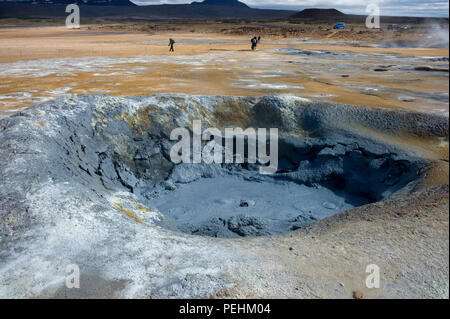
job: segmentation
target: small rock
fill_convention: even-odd
[[[256,205],[256,202],[253,200],[241,200],[241,202],[244,202],[248,204],[249,205],[244,207],[252,207]]]
[[[126,165],[121,163],[117,163],[116,166],[116,171],[121,180],[121,182],[124,186],[133,188],[137,185],[138,180],[132,172]]]
[[[228,219],[228,229],[233,232],[241,236],[257,236],[269,234],[268,228],[266,223],[260,218],[243,215],[232,216],[232,217]]]
[[[432,68],[428,66],[418,66],[414,68],[414,70],[419,71],[432,71]]]
[[[328,209],[335,209],[338,207],[334,204],[329,202],[324,202],[322,203],[323,207],[324,207]]]
[[[398,100],[405,102],[411,102],[415,101],[415,98],[407,96],[402,96],[398,97]]]
[[[173,182],[169,181],[165,181],[163,184],[164,188],[167,190],[174,190],[176,189],[176,185]]]
[[[364,297],[364,296],[363,292],[359,291],[353,291],[353,298],[356,299],[363,299]]]
[[[249,205],[249,203],[243,200],[241,200],[239,206],[242,207],[248,207]]]

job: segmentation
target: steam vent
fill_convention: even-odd
[[[287,95],[256,98],[224,96],[196,96],[180,94],[122,98],[105,95],[69,95],[36,105],[0,120],[0,173],[2,184],[0,191],[1,242],[0,251],[0,295],[19,297],[116,297],[173,298],[246,297],[347,298],[365,276],[366,264],[376,264],[382,269],[384,290],[364,292],[372,297],[448,297],[448,117],[429,113],[318,102]],[[169,152],[177,141],[170,139],[171,131],[180,126],[192,132],[193,120],[200,120],[203,128],[278,128],[278,170],[273,174],[260,174],[260,163],[248,163],[247,156],[242,164],[172,163]],[[81,289],[69,291],[65,285],[66,265],[77,264],[81,270]]]

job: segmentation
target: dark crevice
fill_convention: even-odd
[[[77,166],[81,169],[81,170],[85,172],[90,176],[92,176],[89,170],[90,169],[87,169],[83,167],[80,165]]]
[[[118,166],[119,166],[117,162],[113,162],[114,168],[117,175],[117,178],[122,185],[123,186],[127,188],[132,194],[134,190],[133,187],[126,183],[122,178],[119,171]]]

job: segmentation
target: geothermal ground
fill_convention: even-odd
[[[448,298],[449,285],[448,174],[448,46],[427,31],[411,31],[406,34],[322,31],[308,31],[300,37],[265,33],[257,51],[249,50],[249,35],[238,34],[242,27],[216,24],[211,28],[193,24],[168,30],[168,26],[148,33],[133,25],[88,26],[76,31],[57,27],[0,29],[0,177],[0,297],[151,298],[258,298],[262,297],[315,298]],[[278,170],[272,175],[261,175],[257,164],[205,164],[172,163],[169,154],[174,142],[168,139],[173,128],[186,127],[193,132],[192,120],[201,120],[202,128],[252,127],[279,128]],[[365,286],[366,265],[377,264],[381,271],[380,289],[370,289]],[[81,289],[66,289],[66,266],[76,264],[81,270]],[[168,54],[167,37],[175,38],[175,53]],[[401,47],[407,38],[410,47]]]
[[[405,31],[401,34],[361,31],[306,31],[295,37],[276,36],[256,28],[255,32],[261,32],[262,40],[256,52],[250,51],[250,38],[254,36],[252,29],[244,35],[233,35],[242,29],[221,24],[208,27],[197,25],[171,28],[179,31],[170,31],[171,25],[160,26],[158,31],[137,32],[132,26],[95,26],[85,27],[80,30],[68,30],[63,27],[19,28],[0,28],[0,74],[2,81],[0,88],[0,111],[4,113],[70,93],[81,94],[95,94],[104,93],[119,96],[135,96],[156,93],[181,93],[209,95],[261,96],[271,94],[292,94],[319,100],[352,104],[411,109],[448,114],[448,40],[443,40],[438,31]],[[175,39],[175,53],[169,54],[167,45],[169,36]],[[369,42],[371,32],[380,42]],[[404,48],[406,39],[411,46]]]

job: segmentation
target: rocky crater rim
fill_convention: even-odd
[[[99,202],[112,206],[135,222],[161,227],[190,234],[215,237],[236,237],[280,234],[308,226],[316,221],[350,208],[372,203],[415,190],[420,180],[426,175],[430,160],[410,150],[378,140],[365,132],[371,130],[385,134],[402,135],[445,139],[448,143],[448,117],[415,112],[313,102],[294,96],[269,96],[260,98],[166,94],[124,98],[101,95],[68,96],[34,106],[0,121],[1,172],[5,179],[5,189],[33,191],[49,181],[68,183],[93,194]],[[278,171],[272,175],[259,175],[259,164],[248,163],[247,159],[241,164],[174,164],[170,159],[170,150],[175,142],[169,139],[172,129],[179,127],[191,128],[192,120],[201,120],[203,128],[216,127],[222,130],[227,127],[279,128]],[[132,193],[139,204],[133,208],[127,207],[127,203],[107,199],[119,192]]]

